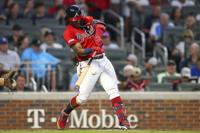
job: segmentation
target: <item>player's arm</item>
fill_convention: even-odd
[[[73,51],[78,55],[81,56],[85,56],[93,52],[93,49],[91,48],[82,48],[81,44],[78,42],[72,46]]]
[[[94,50],[90,48],[83,48],[81,45],[81,44],[77,38],[76,40],[76,38],[72,31],[71,30],[67,31],[69,30],[66,30],[63,35],[63,36],[65,40],[69,46],[71,48],[72,48],[75,53],[80,56],[85,56],[93,52]]]
[[[97,23],[95,28],[96,32],[95,30],[95,36],[100,36],[101,37],[106,30],[105,24],[100,22],[98,23]]]
[[[103,45],[102,38],[101,38],[103,34],[106,30],[105,24],[100,21],[97,21],[95,27],[95,37],[94,37],[96,45],[98,46],[102,46]]]

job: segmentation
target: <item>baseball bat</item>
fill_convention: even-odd
[[[78,79],[75,86],[76,86],[77,89],[79,89],[82,82],[85,77],[85,76],[87,73],[90,67],[90,65],[92,62],[92,61],[96,54],[96,50],[92,55],[92,56],[89,60],[86,67],[85,67],[78,78]]]

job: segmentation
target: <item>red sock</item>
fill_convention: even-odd
[[[116,97],[111,100],[115,114],[117,115],[120,123],[122,123],[126,118],[126,109],[125,109],[123,104],[122,101],[121,97],[119,96],[117,97]]]
[[[70,101],[71,106],[75,108],[79,106],[79,105],[76,101],[77,96],[74,96]]]
[[[76,101],[76,97],[78,96],[74,96],[70,101],[67,106],[65,110],[64,111],[65,113],[70,114],[72,110],[79,106],[79,105]]]
[[[122,103],[122,100],[120,96],[116,97],[112,99],[111,100],[113,106],[115,103]]]

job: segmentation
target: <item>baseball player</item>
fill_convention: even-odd
[[[90,95],[93,88],[98,79],[100,80],[100,83],[108,95],[110,100],[112,104],[113,109],[119,120],[120,128],[124,129],[128,129],[130,126],[127,117],[126,110],[123,104],[121,97],[120,97],[117,84],[118,82],[114,69],[111,63],[106,56],[105,56],[101,37],[105,30],[105,25],[102,21],[95,20],[90,16],[83,16],[80,9],[77,5],[70,5],[66,10],[66,20],[68,24],[64,32],[64,38],[66,42],[73,50],[76,53],[79,64],[77,68],[77,74],[80,76],[82,72],[85,68],[91,57],[93,59],[91,63],[90,67],[80,85],[78,94],[72,98],[65,108],[61,111],[61,115],[58,117],[57,124],[58,129],[64,129],[66,125],[69,115],[72,110],[85,103]]]

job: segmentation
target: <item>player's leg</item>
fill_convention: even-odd
[[[109,99],[110,99],[115,113],[118,117],[118,118],[121,128],[126,129],[130,127],[129,123],[127,119],[127,112],[123,104],[123,102],[119,94],[118,86],[117,85],[118,81],[113,67],[109,60],[107,60],[107,65],[105,66],[105,70],[100,76],[100,83],[103,87],[108,95],[109,95]]]
[[[70,114],[72,110],[79,106],[80,105],[85,104],[88,98],[91,93],[92,90],[98,79],[100,74],[100,69],[99,71],[97,66],[95,70],[95,67],[93,66],[88,72],[85,77],[80,86],[78,95],[73,97],[70,101],[65,110],[63,111],[67,114]]]
[[[61,114],[59,118],[58,117],[57,127],[63,129],[65,127],[68,117],[72,110],[73,110],[77,107],[85,103],[87,100],[94,86],[98,79],[101,72],[101,71],[98,65],[94,62],[91,65],[91,66],[82,82],[80,86],[78,95],[73,97],[69,102],[66,107],[61,112]],[[80,69],[81,68],[77,68],[79,74]],[[84,65],[81,66],[84,67]]]

